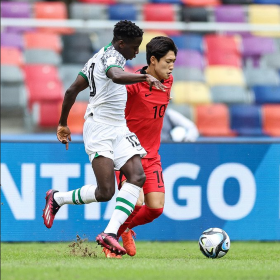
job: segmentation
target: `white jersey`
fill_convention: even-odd
[[[122,54],[117,51],[111,43],[103,48],[90,59],[79,73],[83,77],[88,81],[90,90],[89,104],[85,114],[85,120],[91,114],[93,114],[93,120],[99,122],[111,125],[122,126],[126,124],[124,112],[127,99],[127,91],[125,85],[115,84],[106,74],[111,67],[118,67],[124,70],[124,66],[126,61]]]

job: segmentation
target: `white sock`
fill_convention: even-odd
[[[120,190],[116,199],[116,206],[108,225],[104,231],[106,233],[110,233],[117,234],[118,231],[120,226],[125,222],[129,215],[133,212],[134,208],[135,205],[139,196],[141,188],[135,185],[125,182]]]
[[[76,190],[65,192],[57,192],[54,194],[54,198],[58,205],[61,206],[65,204],[87,204],[93,202],[97,202],[96,198],[95,197],[95,191],[97,187],[98,186],[92,185],[86,185]]]

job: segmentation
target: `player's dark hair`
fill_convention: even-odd
[[[146,57],[148,65],[150,65],[150,59],[153,55],[157,60],[158,61],[168,53],[169,51],[173,51],[176,57],[178,50],[173,40],[168,37],[162,36],[156,36],[158,37],[154,37],[146,46]]]
[[[123,40],[126,41],[130,39],[134,40],[133,39],[138,37],[142,37],[144,32],[136,25],[130,21],[126,20],[121,20],[123,21],[119,21],[115,26],[113,32],[114,35],[113,42],[115,42],[119,40]]]

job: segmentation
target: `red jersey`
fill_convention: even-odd
[[[139,139],[142,146],[147,152],[147,156],[144,158],[155,158],[158,156],[158,152],[160,145],[160,141],[161,133],[165,111],[169,102],[171,89],[173,82],[173,78],[171,74],[170,77],[162,82],[166,87],[164,92],[153,87],[151,92],[149,90],[149,84],[145,82],[138,83],[126,86],[128,94],[128,97],[126,105],[125,114],[127,125],[131,132],[135,133]],[[147,66],[141,69],[140,73],[145,75]]]

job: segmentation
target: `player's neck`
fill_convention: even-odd
[[[146,73],[151,75],[156,78],[156,79],[161,80],[159,76],[157,74],[154,68],[153,68],[149,66],[148,67],[146,70]]]

